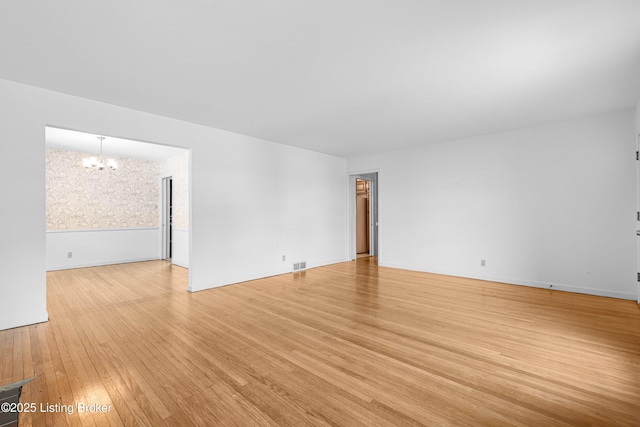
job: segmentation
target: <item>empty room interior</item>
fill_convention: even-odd
[[[0,388],[0,426],[357,426],[463,425],[574,426],[640,426],[640,19],[640,2],[633,0],[488,1],[317,1],[105,2],[28,0],[0,2],[0,149],[3,202],[0,208]]]

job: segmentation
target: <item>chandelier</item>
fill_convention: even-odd
[[[102,151],[103,141],[107,137],[100,136],[96,137],[100,140],[100,157],[98,158],[94,156],[88,157],[84,159],[82,164],[86,169],[90,169],[102,171],[107,167],[111,170],[117,170],[118,166],[116,161],[112,158],[108,159],[105,166],[103,159],[103,155]]]

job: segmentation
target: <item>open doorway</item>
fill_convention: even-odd
[[[45,128],[46,226],[46,267],[47,271],[130,263],[163,259],[180,267],[189,268],[189,214],[190,150],[182,148],[103,135],[99,135],[48,126]]]
[[[370,210],[370,182],[362,179],[356,179],[356,257],[359,258],[371,256],[371,245]]]
[[[162,259],[169,261],[172,261],[173,237],[173,187],[172,176],[162,178],[162,192],[161,196],[162,202],[162,218],[161,222],[162,232]]]
[[[350,259],[354,259],[366,257],[379,257],[379,224],[378,201],[378,172],[364,173],[354,174],[349,176],[349,212],[350,236]]]

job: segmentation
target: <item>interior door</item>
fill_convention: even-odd
[[[369,226],[369,254],[374,257],[378,256],[377,250],[378,242],[378,223],[377,200],[377,179],[369,181],[369,214],[368,218]]]
[[[369,245],[367,237],[369,225],[367,217],[368,205],[368,198],[364,195],[358,195],[356,199],[356,253],[367,253],[369,250]]]
[[[355,260],[359,254],[368,253],[369,256],[375,257],[379,257],[379,229],[378,184],[378,172],[368,172],[349,175],[348,224],[350,234],[349,237],[349,255],[352,260]],[[364,209],[362,205],[363,201],[359,201],[360,196],[365,196],[367,199],[368,209]],[[364,240],[361,236],[359,241],[357,236],[359,236],[366,235]],[[362,231],[363,227],[367,229],[366,233]],[[367,248],[361,247],[364,242]],[[359,211],[360,221],[357,220]],[[366,221],[361,221],[363,217]]]

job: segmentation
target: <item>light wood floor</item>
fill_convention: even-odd
[[[74,405],[78,402],[113,405],[107,414],[22,413],[20,426],[111,425],[189,426],[236,425],[346,426],[371,425],[516,425],[537,426],[640,425],[640,308],[633,302],[376,267],[374,257],[351,262],[191,294],[186,292],[187,270],[159,261],[47,273],[49,322],[0,332],[0,385],[37,374],[38,378],[25,387],[21,402]]]

